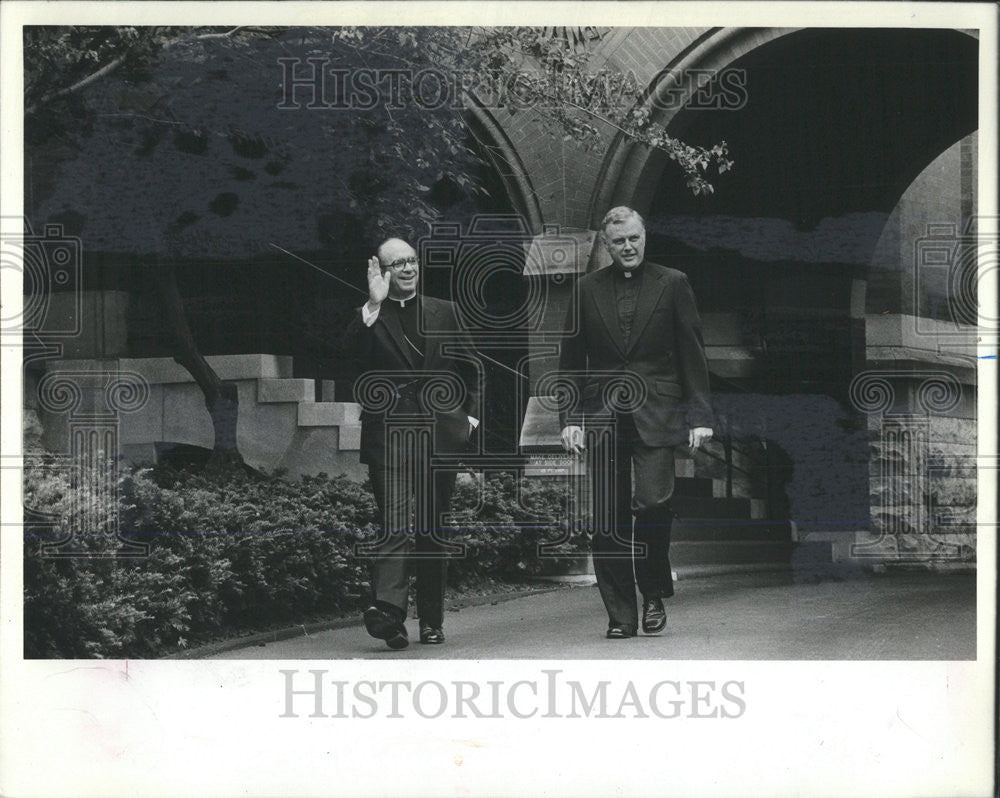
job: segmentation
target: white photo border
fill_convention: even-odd
[[[0,793],[11,795],[535,795],[988,795],[993,793],[996,632],[996,470],[980,468],[977,600],[977,659],[952,662],[405,661],[348,660],[307,662],[27,661],[22,658],[21,537],[6,526],[0,540]],[[997,12],[992,4],[957,3],[357,2],[6,2],[0,4],[0,102],[2,106],[0,218],[22,218],[22,127],[21,26],[27,24],[338,24],[449,25],[572,24],[966,28],[980,31],[978,211],[997,239]],[[550,670],[591,685],[609,677],[618,689],[661,681],[739,683],[746,710],[734,718],[566,718],[516,718],[408,717],[282,718],[286,700],[283,669],[321,670],[346,683],[374,680],[500,681],[507,689],[518,681],[548,679]],[[21,489],[17,463],[21,453],[21,350],[5,341],[2,352],[0,484],[4,524],[20,523]],[[996,457],[996,337],[984,335],[979,345],[979,462]],[[996,270],[980,281],[981,318],[996,319]],[[0,287],[5,315],[21,308],[21,287],[6,279]]]

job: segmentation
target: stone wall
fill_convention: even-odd
[[[113,429],[119,452],[127,461],[138,464],[155,462],[161,452],[173,445],[182,444],[212,449],[215,435],[202,393],[189,373],[170,358],[48,360],[44,374],[25,383],[25,405],[28,415],[41,421],[41,441],[49,451],[69,453],[74,445],[74,430],[97,424]],[[321,401],[317,401],[314,379],[292,379],[292,358],[256,354],[206,357],[221,379],[236,383],[239,397],[238,447],[248,465],[267,471],[284,470],[292,479],[304,474],[344,474],[362,481],[367,469],[359,463],[360,407],[353,403],[332,401],[334,384],[325,380],[320,387]]]
[[[886,414],[876,412],[869,417],[868,428],[871,450],[869,477],[872,524],[871,534],[857,537],[852,552],[854,557],[923,562],[940,567],[976,561],[976,514],[977,508],[976,419],[961,417],[963,401],[947,409],[948,416],[939,411]],[[920,408],[919,402],[913,402],[912,411]],[[908,378],[911,383],[920,379]]]
[[[869,414],[872,531],[854,542],[854,556],[892,560],[919,561],[938,566],[975,562],[977,491],[977,347],[974,240],[976,157],[977,135],[973,133],[945,150],[906,189],[889,218],[873,254],[866,295],[866,364],[857,376],[852,394],[859,409]]]

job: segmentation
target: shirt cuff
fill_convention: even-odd
[[[380,306],[376,308],[373,312],[368,310],[368,304],[367,302],[361,307],[362,320],[366,327],[371,327],[378,318],[380,310]]]

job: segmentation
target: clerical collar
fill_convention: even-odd
[[[395,302],[402,308],[406,308],[406,303],[417,298],[415,293],[410,296],[403,299],[399,299],[391,298],[393,302]]]
[[[637,277],[641,274],[644,267],[644,261],[643,261],[631,270],[626,270],[620,267],[616,263],[611,266],[617,272],[618,276],[624,279],[633,279]]]

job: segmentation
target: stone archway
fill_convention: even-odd
[[[532,184],[531,177],[520,154],[514,146],[507,132],[487,108],[475,101],[466,104],[467,123],[471,132],[506,189],[506,195],[516,212],[524,221],[525,227],[535,236],[543,229],[543,219],[537,192]]]
[[[684,48],[652,78],[642,106],[651,111],[653,120],[667,128],[695,88],[694,80],[700,72],[718,72],[749,52],[794,32],[797,28],[714,28],[705,32]],[[622,135],[617,135],[606,153],[601,166],[590,208],[590,226],[596,229],[607,208],[622,204],[632,204],[641,211],[648,190],[651,161],[657,155],[647,147],[637,145]],[[673,76],[688,74],[679,80]],[[653,171],[662,170],[662,162]],[[641,57],[632,56],[634,61],[639,62]],[[633,69],[633,64],[622,65]]]
[[[658,52],[676,53],[651,77],[641,106],[650,110],[653,120],[669,128],[697,87],[696,82],[706,74],[723,70],[751,53],[804,30],[800,28],[717,28],[695,31],[687,44],[679,49],[678,33],[689,29],[664,29],[651,30],[630,49],[619,47],[605,57],[608,63],[622,69],[629,69],[641,76],[655,60]],[[652,181],[664,165],[657,153],[618,134],[601,159],[590,204],[589,225],[592,229],[597,227],[606,209],[618,204],[632,204],[641,211],[647,203]],[[919,167],[907,177],[899,177],[897,199],[919,172]],[[957,33],[978,42],[978,31],[955,29]],[[924,166],[938,154],[934,152]]]
[[[849,56],[872,52],[868,61],[845,59],[845,82],[858,81],[846,121],[827,130],[795,116],[817,113],[816,105],[774,105],[780,118],[791,129],[765,128],[759,124],[764,115],[751,116],[758,124],[772,135],[806,137],[806,143],[778,141],[780,148],[798,148],[810,179],[794,186],[795,175],[737,182],[745,196],[755,201],[765,198],[756,220],[747,202],[725,197],[725,186],[713,198],[715,219],[699,218],[693,200],[683,197],[683,183],[664,170],[665,158],[619,136],[605,154],[589,209],[589,225],[595,229],[607,208],[622,203],[656,216],[658,195],[672,189],[682,218],[660,232],[675,255],[680,244],[681,267],[689,274],[702,304],[714,374],[767,397],[757,403],[773,430],[796,404],[813,408],[805,411],[801,423],[820,430],[813,422],[825,413],[852,427],[855,477],[844,486],[845,528],[870,529],[881,542],[883,525],[868,490],[881,490],[877,472],[884,463],[855,455],[864,451],[867,408],[859,406],[849,391],[853,378],[873,370],[872,346],[885,353],[903,341],[873,340],[900,318],[873,318],[869,285],[872,257],[888,218],[912,181],[954,142],[976,129],[975,90],[951,98],[934,80],[976,79],[976,38],[964,31],[709,30],[672,59],[653,79],[644,101],[658,121],[686,141],[708,146],[718,139],[697,137],[721,127],[702,123],[669,93],[695,90],[692,81],[677,81],[676,73],[748,65],[775,71],[802,68],[802,56],[812,46],[836,51],[838,36],[886,37],[889,48],[854,46],[848,42],[839,50]],[[897,57],[906,51],[908,36],[914,47],[955,54],[954,74],[934,77],[932,69]],[[744,300],[752,292],[740,281],[752,269],[761,274],[759,302],[742,316],[727,311],[730,294]],[[911,539],[901,549],[897,538],[864,550],[877,557],[934,556]],[[894,413],[919,415],[917,383],[897,388]],[[842,146],[849,139],[836,137],[860,120],[854,145],[824,148],[815,143],[826,135]],[[898,377],[935,368],[932,360],[897,362]],[[852,88],[813,87],[816,94],[831,103],[851,95]],[[838,439],[827,448],[826,474],[845,450]],[[804,475],[825,491],[823,468],[811,474],[797,463],[798,480]],[[759,159],[773,167],[774,160],[743,151],[744,176]],[[773,99],[797,99],[792,91],[774,92],[779,80],[760,93]],[[873,80],[874,89],[866,100],[863,79]],[[810,451],[786,440],[785,451]],[[896,264],[897,270],[916,269],[915,262]],[[845,548],[871,541],[862,534]],[[808,401],[788,400],[802,393],[816,397]],[[736,415],[744,412],[737,402],[729,409]],[[974,184],[974,173],[963,175],[967,185]],[[808,160],[826,159],[820,169]],[[972,207],[968,195],[959,204]]]

